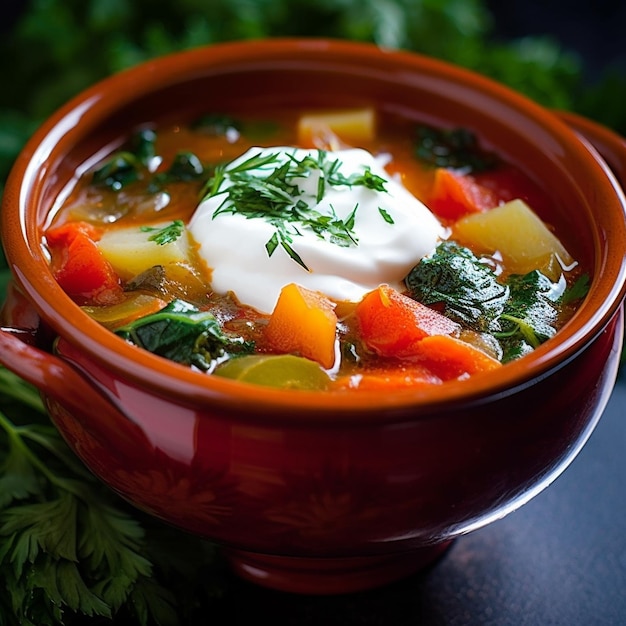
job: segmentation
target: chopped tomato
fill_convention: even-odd
[[[367,347],[382,356],[405,358],[419,353],[417,345],[423,338],[432,335],[459,333],[460,326],[443,315],[403,294],[387,285],[382,285],[367,294],[356,307],[355,312],[361,338]]]
[[[66,224],[50,230],[45,234],[52,258],[51,267],[56,280],[66,293],[80,304],[112,304],[118,302],[123,292],[119,277],[97,246],[96,242],[99,237],[99,231],[93,226],[84,222],[76,222]]]
[[[486,211],[499,205],[500,199],[496,192],[478,183],[472,176],[466,175],[444,168],[438,168],[435,172],[433,184],[429,195],[426,200],[426,204],[434,214],[443,219],[454,221],[468,214]]]

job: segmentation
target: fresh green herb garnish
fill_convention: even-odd
[[[419,159],[433,166],[454,169],[461,169],[468,173],[481,172],[492,169],[498,164],[499,160],[496,155],[481,148],[475,134],[464,128],[446,129],[423,125],[417,127],[417,137],[416,154]]]
[[[379,212],[385,221],[390,224],[394,224],[395,223],[393,219],[389,213],[384,209],[380,207],[378,207]]]
[[[155,231],[152,235],[148,237],[148,240],[154,242],[158,245],[166,245],[175,241],[181,236],[184,231],[185,226],[183,220],[174,220],[172,223],[162,228],[146,226],[139,227],[142,232],[150,232]]]
[[[211,372],[220,360],[231,354],[245,354],[251,352],[255,346],[239,337],[227,335],[222,329],[215,317],[209,312],[203,312],[190,304],[181,300],[175,300],[156,313],[149,315],[117,329],[115,333],[130,342],[148,351],[173,361],[187,365],[192,365],[206,372]]]
[[[329,214],[322,213],[314,208],[323,198],[328,187],[349,186],[363,186],[378,192],[385,192],[385,179],[365,168],[364,172],[347,177],[340,172],[341,163],[340,159],[330,159],[325,151],[317,150],[317,158],[309,154],[298,160],[294,155],[285,155],[287,160],[282,161],[279,153],[262,154],[258,152],[239,164],[217,167],[213,177],[207,182],[204,199],[224,193],[226,197],[213,213],[213,219],[222,213],[240,214],[249,219],[264,219],[275,228],[275,232],[265,245],[269,257],[280,247],[295,261],[306,270],[309,269],[293,247],[293,238],[301,235],[301,229],[311,230],[319,237],[344,247],[358,244],[354,231],[355,217],[358,204],[345,220],[338,217],[331,205]],[[306,201],[298,180],[314,174],[318,176],[315,199],[311,198],[312,204]],[[378,209],[386,222],[393,223],[393,219],[386,211]],[[230,184],[223,189],[223,184],[227,179]]]

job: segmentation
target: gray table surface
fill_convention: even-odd
[[[265,590],[234,579],[225,596],[216,603],[213,624],[253,624],[260,620],[273,625],[412,626],[443,625],[475,626],[498,625],[551,625],[578,626],[626,624],[626,376],[623,372],[597,428],[579,455],[558,479],[530,502],[507,517],[456,541],[444,557],[430,570],[378,590],[342,596],[318,597],[298,596]]]

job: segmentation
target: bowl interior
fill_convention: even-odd
[[[212,46],[158,59],[114,76],[89,89],[60,110],[38,130],[18,160],[5,190],[2,229],[7,256],[19,283],[46,322],[69,342],[134,382],[176,396],[247,405],[265,404],[281,410],[296,406],[313,411],[332,406],[349,413],[445,402],[460,402],[527,384],[532,378],[576,354],[607,325],[624,296],[625,199],[616,182],[595,152],[552,114],[519,95],[483,77],[434,60],[407,53],[386,51],[366,44],[323,41],[272,40]],[[299,392],[280,392],[207,377],[129,346],[94,322],[68,299],[51,276],[41,244],[42,233],[61,197],[80,171],[117,145],[134,126],[156,121],[182,121],[208,111],[229,112],[276,106],[313,107],[368,104],[424,122],[472,129],[485,145],[504,156],[544,189],[553,207],[549,217],[563,241],[593,277],[590,293],[576,315],[558,335],[527,357],[492,374],[474,377],[470,383],[447,383],[446,388],[398,393],[394,398],[364,394],[333,398]]]

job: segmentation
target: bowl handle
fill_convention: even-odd
[[[0,364],[21,378],[34,386],[45,395],[57,401],[69,410],[84,413],[86,406],[96,406],[109,413],[111,418],[119,418],[120,414],[111,401],[69,363],[53,354],[37,347],[35,340],[40,319],[34,310],[11,281],[7,290],[7,297],[0,313]]]
[[[580,115],[567,111],[555,111],[556,115],[573,129],[589,141],[600,154],[617,177],[622,187],[626,192],[626,139],[605,126]]]
[[[32,334],[28,331],[0,326],[0,364],[35,387],[45,395],[59,402],[70,411],[84,412],[86,406],[97,406],[104,410],[118,413],[109,400],[67,362],[56,356],[31,345]]]

